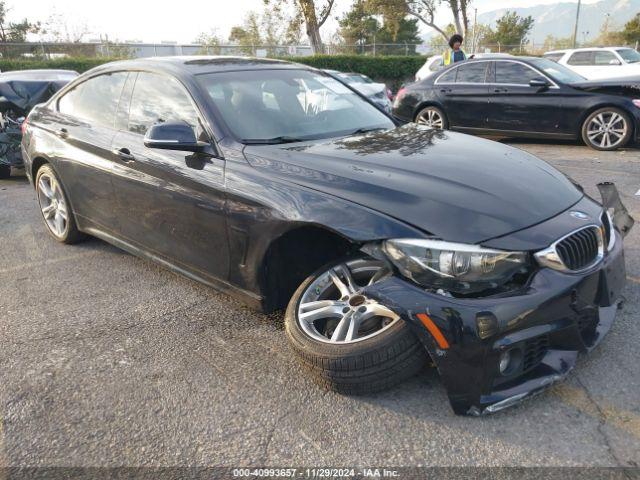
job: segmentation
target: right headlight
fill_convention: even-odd
[[[509,281],[515,274],[525,270],[529,264],[529,255],[524,252],[511,252],[484,248],[476,245],[453,243],[437,240],[415,239],[394,239],[385,241],[383,248],[387,256],[404,276],[423,286],[441,288],[458,293],[471,293],[497,287]]]

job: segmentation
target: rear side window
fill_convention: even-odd
[[[458,71],[456,79],[456,83],[484,83],[485,81],[486,68],[489,62],[479,62],[475,63],[471,62],[472,63],[466,63],[457,68]]]
[[[69,116],[86,121],[92,125],[113,128],[115,119],[115,114],[123,87],[128,74],[127,72],[117,72],[94,77],[80,84],[61,97],[58,102],[58,111]]]
[[[135,84],[129,112],[128,131],[144,135],[149,127],[157,122],[176,121],[184,121],[196,129],[196,134],[199,134],[199,121],[197,113],[186,91],[176,79],[163,75],[146,72],[140,72]]]
[[[573,53],[567,62],[570,65],[580,66],[593,65],[594,63],[594,51],[583,51],[581,52],[577,52]]]
[[[533,79],[543,78],[542,75],[523,64],[514,62],[495,62],[495,71],[496,83],[503,84],[526,85]]]

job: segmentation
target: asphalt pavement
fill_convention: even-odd
[[[639,466],[640,456],[640,225],[625,239],[628,281],[625,293],[627,301],[606,340],[588,356],[583,356],[566,381],[517,407],[484,418],[455,417],[435,371],[427,369],[412,380],[387,392],[361,397],[349,397],[327,392],[313,384],[296,362],[285,340],[282,314],[267,316],[255,313],[229,297],[95,239],[73,246],[59,245],[47,235],[36,202],[34,191],[23,176],[0,181],[0,466],[355,466],[389,465],[398,466]],[[640,220],[640,149],[602,153],[577,144],[512,143],[545,159],[580,182],[597,198],[596,182],[614,180],[631,215]]]

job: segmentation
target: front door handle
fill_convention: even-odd
[[[113,153],[126,163],[130,162],[135,161],[135,157],[131,153],[129,149],[125,147],[120,148],[112,150]]]
[[[452,91],[452,89],[441,89],[440,92],[443,93],[451,93]]]
[[[494,93],[507,93],[508,91],[508,89],[504,88],[495,88],[494,91]]]
[[[67,138],[69,134],[67,129],[65,128],[60,128],[56,133],[57,136],[64,139],[65,138]]]

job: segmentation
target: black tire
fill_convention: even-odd
[[[50,226],[41,210],[44,222],[50,235],[58,241],[67,244],[74,244],[86,238],[85,234],[79,231],[73,215],[67,195],[54,169],[48,164],[44,164],[38,169],[35,182],[36,188],[36,193],[40,202],[40,180],[45,176],[55,179],[63,197],[67,207],[67,217],[65,227],[61,235],[57,235]]]
[[[604,107],[593,112],[584,120],[581,130],[581,135],[583,140],[586,145],[594,149],[602,151],[609,151],[624,147],[629,143],[633,134],[633,124],[628,113],[620,109],[612,107]],[[598,116],[603,115],[601,118],[608,118],[614,114],[619,115],[624,125],[625,131],[621,138],[616,138],[615,143],[606,144],[602,144],[603,134],[598,134],[598,131],[594,129],[593,123]],[[622,122],[616,125],[622,125]]]
[[[308,286],[320,275],[341,262],[332,262],[314,273],[301,284],[291,299],[285,314],[285,330],[292,349],[303,365],[311,374],[314,380],[326,389],[345,394],[365,394],[387,389],[408,379],[418,373],[427,363],[428,355],[421,343],[401,318],[376,335],[354,343],[336,344],[315,340],[302,329],[297,318],[297,311],[303,295]]]
[[[430,105],[421,109],[416,115],[413,122],[420,124],[427,124],[419,119],[427,117],[430,111],[438,115],[441,119],[442,123],[442,127],[438,129],[447,130],[449,127],[448,120],[446,115],[444,111],[438,107]]]
[[[10,178],[11,174],[11,167],[8,165],[0,165],[0,179],[6,179]]]

